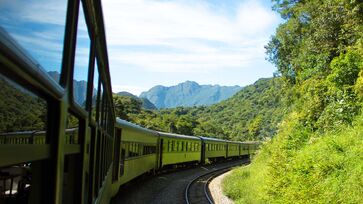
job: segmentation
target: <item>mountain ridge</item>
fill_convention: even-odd
[[[158,108],[172,108],[180,106],[186,106],[211,105],[217,103],[221,101],[229,98],[235,94],[243,88],[237,85],[233,86],[209,85],[201,85],[194,81],[188,81],[190,80],[171,86],[166,86],[158,85],[153,87],[147,91],[141,93],[139,98],[147,98],[151,102]]]

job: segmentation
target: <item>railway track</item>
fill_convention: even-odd
[[[231,170],[231,168],[239,165],[248,163],[250,161],[246,160],[242,162],[242,163],[230,165],[228,166],[219,168],[208,172],[198,176],[189,182],[185,189],[185,202],[188,204],[214,204],[214,202],[211,195],[210,194],[208,186],[211,181],[216,177],[230,170]]]

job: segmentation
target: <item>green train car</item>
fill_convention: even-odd
[[[182,135],[174,134],[170,133],[158,132],[160,139],[161,152],[160,153],[160,168],[170,165],[176,165],[182,163],[199,163],[201,159],[201,151],[202,141],[199,137]]]
[[[216,161],[221,159],[225,159],[227,156],[227,142],[226,140],[216,139],[217,138],[199,137],[202,139],[203,143],[202,160],[204,163],[208,161]]]
[[[227,157],[239,157],[240,155],[240,144],[239,142],[227,141]]]

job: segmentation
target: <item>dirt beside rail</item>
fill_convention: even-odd
[[[111,204],[119,204],[123,203],[132,204],[176,204],[185,204],[184,193],[185,189],[188,183],[197,176],[212,170],[233,164],[242,164],[242,161],[233,161],[231,162],[208,166],[200,166],[193,168],[182,170],[175,172],[170,173],[166,173],[155,176],[151,176],[143,179],[139,179],[121,188],[119,193],[112,199]]]
[[[209,190],[212,196],[213,200],[215,204],[233,204],[234,202],[226,196],[223,193],[222,186],[222,182],[225,177],[226,176],[232,172],[230,171],[227,172],[215,178],[210,182],[209,186]]]

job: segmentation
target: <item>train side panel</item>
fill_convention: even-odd
[[[204,137],[200,137],[202,140],[204,148],[204,158],[201,158],[205,161],[204,162],[208,159],[213,160],[220,158],[226,158],[226,141],[220,139]]]
[[[240,146],[240,156],[244,156],[249,154],[250,150],[248,149],[250,148],[249,144],[243,143],[241,143]]]
[[[163,145],[162,147],[161,160],[161,167],[169,165],[184,163],[191,162],[200,162],[201,158],[201,140],[196,137],[189,137],[180,135],[172,134],[160,133],[160,139]]]
[[[228,142],[227,145],[228,146],[227,151],[227,156],[230,157],[238,157],[239,155],[239,144],[236,142]]]
[[[157,157],[158,137],[157,133],[137,126],[122,120],[117,120],[116,128],[121,130],[121,141],[119,155],[119,162],[113,164],[118,166],[117,178],[113,182],[113,193],[114,195],[118,192],[119,186],[145,173],[155,170],[157,167]]]

